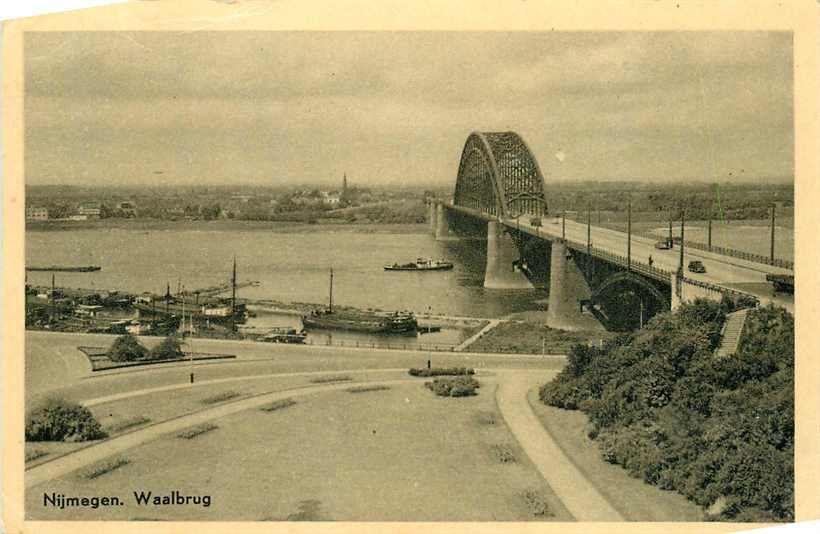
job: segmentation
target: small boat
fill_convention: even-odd
[[[35,266],[26,267],[26,271],[42,271],[65,272],[91,272],[100,271],[102,267],[93,265],[91,266],[49,266],[45,267]]]
[[[385,265],[383,270],[392,271],[428,271],[451,270],[453,267],[453,263],[442,260],[432,260],[420,258],[414,262],[401,264],[395,263],[391,265]]]
[[[298,331],[294,328],[288,327],[278,327],[272,329],[266,334],[259,339],[264,342],[280,343],[303,344],[307,336],[307,334],[303,331]]]

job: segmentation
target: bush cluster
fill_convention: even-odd
[[[426,382],[425,386],[439,396],[452,397],[459,397],[476,395],[476,390],[480,385],[478,381],[470,376],[463,375],[453,378],[436,378],[431,382]]]
[[[179,339],[172,336],[167,337],[158,345],[150,350],[141,345],[135,336],[129,333],[127,333],[118,337],[109,349],[107,355],[110,360],[116,362],[130,362],[135,361],[179,359],[184,356]]]
[[[601,348],[578,345],[571,350],[566,368],[552,381],[541,388],[540,397],[546,404],[567,409],[580,409],[590,417],[590,437],[597,440],[604,459],[622,466],[632,475],[664,489],[674,489],[705,508],[720,499],[725,504],[715,519],[742,521],[750,520],[793,521],[794,389],[794,319],[787,311],[772,306],[750,310],[737,354],[720,359],[714,356],[726,312],[732,310],[732,304],[703,301],[682,305],[678,312],[657,315],[643,331],[615,338]]]
[[[449,368],[437,367],[431,368],[411,368],[408,372],[411,376],[420,377],[447,376],[474,375],[475,373],[474,369],[463,367],[453,367]]]
[[[26,441],[63,441],[72,442],[94,440],[107,437],[100,424],[88,408],[66,400],[53,398],[47,400],[41,405],[31,411],[26,417],[25,436]]]

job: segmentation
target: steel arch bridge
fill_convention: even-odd
[[[514,217],[524,214],[546,215],[547,207],[544,190],[544,180],[537,162],[522,138],[516,132],[473,132],[466,141],[460,161],[454,196],[454,205],[474,209],[493,216]]]

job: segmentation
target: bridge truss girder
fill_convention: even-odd
[[[544,180],[537,162],[521,137],[514,132],[474,132],[467,138],[460,162],[454,197],[454,204],[475,209],[494,216],[514,217],[527,214],[540,216],[546,214],[547,210],[544,188]]]

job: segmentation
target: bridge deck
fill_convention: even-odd
[[[794,313],[793,299],[785,295],[773,296],[771,284],[765,278],[767,273],[794,274],[793,270],[761,264],[742,259],[691,248],[685,248],[684,265],[693,259],[701,260],[706,267],[707,273],[685,273],[686,277],[700,283],[718,287],[727,292],[740,290],[758,297],[762,303],[774,302]],[[669,281],[669,276],[678,270],[680,252],[678,248],[667,250],[656,249],[654,240],[632,234],[631,245],[632,268],[641,274],[662,281]],[[531,215],[523,215],[517,219],[498,217],[472,209],[446,203],[447,208],[483,220],[497,220],[509,227],[536,237],[552,241],[562,237],[561,218],[541,217],[542,227],[535,227],[530,224]],[[625,266],[627,251],[627,233],[592,225],[591,231],[592,255],[603,260]],[[584,253],[587,249],[587,225],[566,219],[566,238],[568,246]],[[653,259],[653,267],[647,265],[650,254]]]

